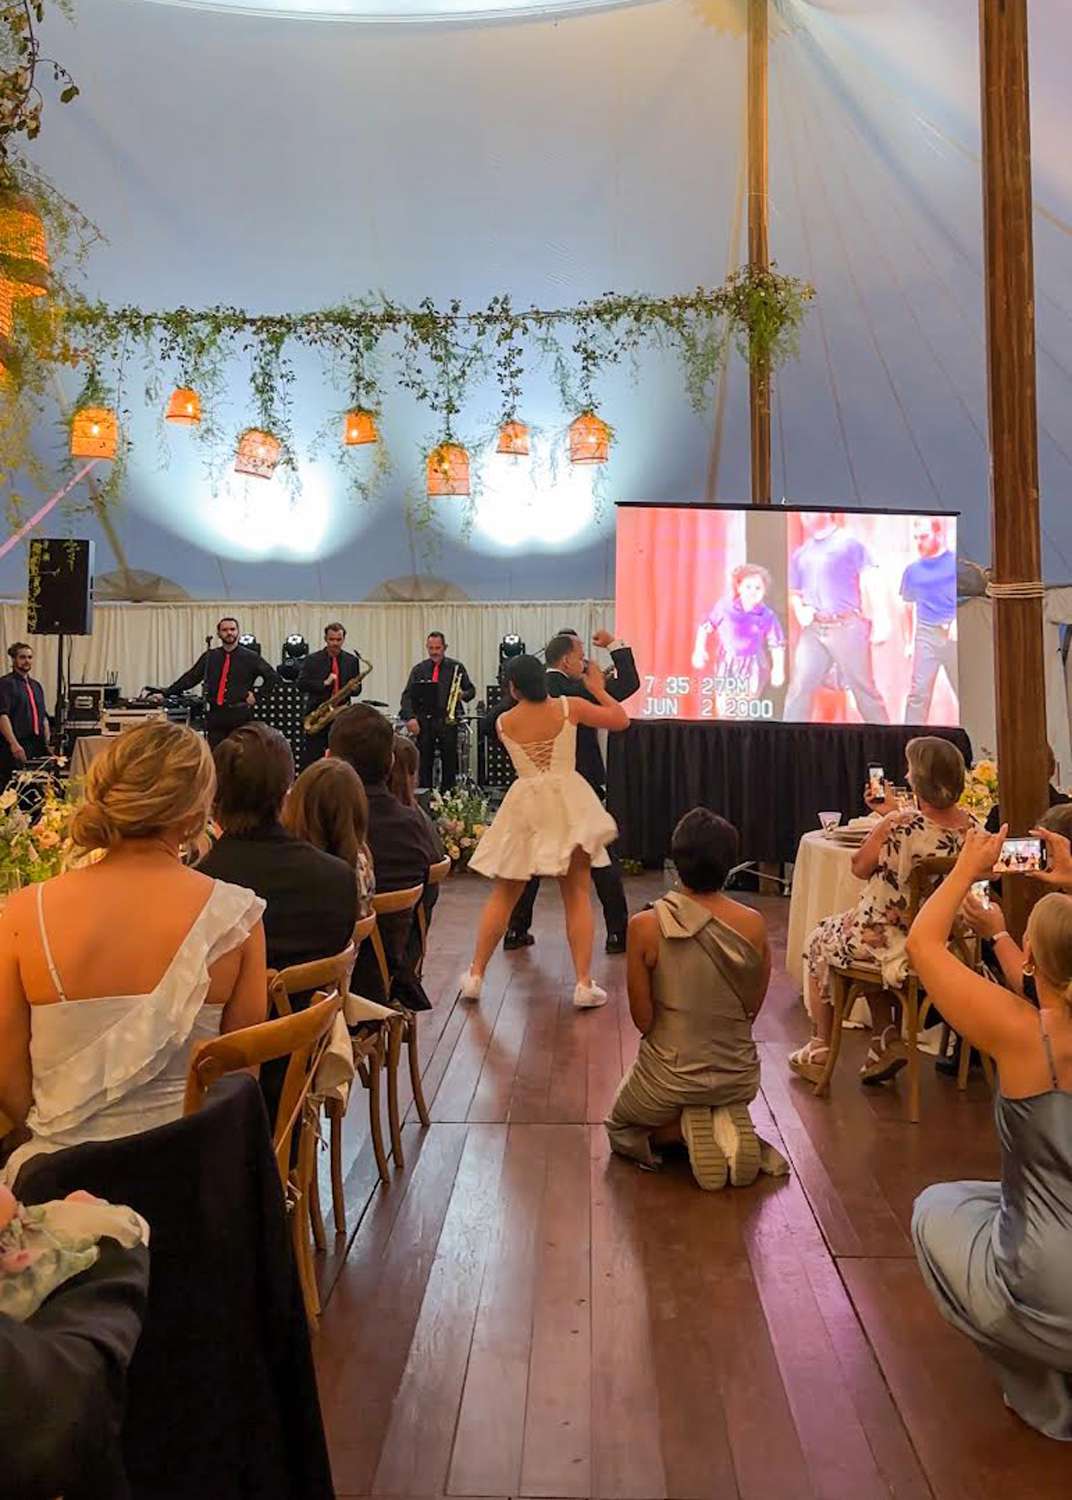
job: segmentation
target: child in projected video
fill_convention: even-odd
[[[781,687],[785,680],[785,633],[778,616],[765,601],[771,585],[770,573],[758,564],[744,563],[734,569],[731,576],[732,598],[718,601],[697,628],[692,659],[694,669],[703,670],[707,663],[710,636],[716,636],[714,668],[716,694],[749,699],[760,698],[768,686]]]

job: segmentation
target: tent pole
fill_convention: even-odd
[[[1036,391],[1027,0],[979,0],[985,275],[997,736],[1002,815],[1013,834],[1024,834],[1046,806],[1047,769]],[[1038,892],[1028,881],[1006,881],[1008,926],[1019,936]]]
[[[747,89],[748,240],[749,262],[752,267],[765,269],[769,266],[768,170],[769,0],[748,0]],[[753,505],[771,504],[771,386],[769,369],[759,370],[750,359],[749,403],[750,407],[751,496]]]

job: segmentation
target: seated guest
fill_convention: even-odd
[[[215,748],[216,784],[215,817],[223,833],[197,868],[204,873],[251,889],[263,899],[268,967],[278,969],[337,954],[348,945],[358,913],[358,891],[355,865],[317,848],[287,831],[281,821],[284,801],[294,779],[294,763],[289,743],[279,731],[257,721],[240,726]]]
[[[630,919],[627,940],[627,980],[631,1017],[642,1035],[636,1060],[620,1086],[606,1125],[612,1149],[652,1169],[661,1164],[654,1148],[684,1139],[697,1184],[707,1190],[752,1183],[761,1167],[761,1149],[747,1107],[759,1090],[760,1065],[751,1027],[764,1000],[770,978],[771,958],[765,921],[760,913],[727,897],[722,888],[739,850],[736,828],[706,809],[698,807],[680,819],[670,848],[682,885]],[[785,1161],[767,1147],[766,1169],[784,1172]]]
[[[367,843],[368,823],[368,803],[360,777],[347,762],[325,757],[310,766],[296,779],[283,808],[282,824],[293,836],[343,860],[357,871],[359,916],[367,916],[371,910],[371,898],[375,890],[374,868]]]
[[[89,769],[84,801],[73,816],[72,835],[78,851],[104,853],[100,860],[12,894],[0,919],[0,1109],[32,1136],[7,1163],[9,1181],[25,1158],[38,1152],[138,1133],[181,1117],[189,1055],[196,1042],[264,1020],[266,1005],[263,901],[244,888],[184,867],[181,846],[201,836],[216,788],[211,755],[200,736],[169,722],[154,722],[120,734]]]
[[[946,1018],[969,1043],[994,1057],[1000,1084],[995,1107],[1002,1154],[1002,1182],[943,1183],[928,1187],[915,1202],[912,1231],[921,1271],[943,1317],[984,1351],[1001,1384],[1006,1404],[1031,1426],[1053,1438],[1072,1442],[1072,1282],[1068,1274],[1069,1229],[1072,1224],[1072,899],[1050,893],[1035,906],[1028,923],[1024,952],[1038,989],[1038,1009],[962,965],[947,949],[951,926],[974,881],[990,876],[1003,837],[970,832],[954,871],[922,909],[909,935],[908,953],[916,972]]]
[[[395,735],[390,721],[368,705],[355,705],[343,710],[334,720],[329,737],[329,756],[349,763],[362,779],[368,801],[369,814],[368,839],[379,893],[397,891],[426,883],[429,866],[442,857],[442,847],[421,809],[406,806],[389,791],[388,780],[392,771]],[[411,968],[420,946],[415,924],[408,913],[381,921],[380,928],[391,972],[404,962]],[[359,956],[354,981],[355,990],[373,1000],[385,999],[374,961],[366,946]],[[425,910],[430,915],[438,890],[430,887],[424,894]]]
[[[852,910],[823,920],[808,938],[806,1001],[814,1031],[808,1042],[788,1057],[791,1070],[812,1083],[820,1080],[827,1058],[833,1018],[829,965],[878,964],[884,984],[896,988],[904,983],[908,970],[906,947],[911,873],[922,860],[956,856],[973,819],[957,805],[964,788],[965,766],[959,750],[947,740],[929,736],[911,740],[906,748],[909,784],[915,794],[916,808],[902,813],[893,803],[868,800],[872,810],[883,815],[852,860],[853,875],[867,883]],[[894,1076],[907,1063],[907,1050],[893,1021],[891,1000],[884,990],[869,994],[873,1025],[871,1043],[860,1073],[863,1084],[876,1084]]]
[[[1048,800],[1048,806],[1052,808],[1063,805],[1068,805],[1072,800],[1066,795],[1058,790],[1053,784],[1057,769],[1056,758],[1052,747],[1047,744],[1048,764],[1048,784],[1047,788]],[[986,821],[987,832],[996,833],[1002,825],[1003,821],[999,805],[995,805],[991,810]]]
[[[405,806],[415,808],[422,812],[427,821],[433,837],[439,850],[438,860],[445,858],[445,851],[439,831],[433,819],[421,808],[416,795],[419,766],[419,752],[414,741],[406,736],[396,735],[394,739],[394,759],[388,785],[393,795]]]

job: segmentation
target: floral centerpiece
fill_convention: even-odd
[[[0,796],[0,893],[51,878],[69,867],[74,851],[70,828],[78,798],[61,788],[48,773],[27,771],[17,774]]]
[[[984,820],[998,800],[998,772],[996,762],[984,753],[984,758],[975,763],[966,774],[964,790],[959,801],[959,805]]]
[[[491,817],[488,799],[475,789],[459,785],[446,795],[433,790],[430,805],[432,818],[436,824],[447,852],[456,867],[465,868],[480,838],[490,824]]]

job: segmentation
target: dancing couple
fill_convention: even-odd
[[[525,655],[513,659],[506,668],[505,684],[514,705],[498,718],[496,728],[518,774],[469,865],[495,882],[481,916],[472,963],[460,982],[459,999],[479,1000],[487,963],[506,931],[515,906],[532,876],[557,877],[565,911],[567,936],[576,975],[574,1003],[579,1009],[604,1005],[607,993],[592,980],[593,915],[590,899],[590,870],[610,864],[606,848],[617,838],[617,827],[592,788],[576,769],[577,726],[616,731],[629,727],[626,709],[608,692],[603,671],[592,660],[586,664],[583,679],[586,696],[550,696],[544,666],[536,657]]]

